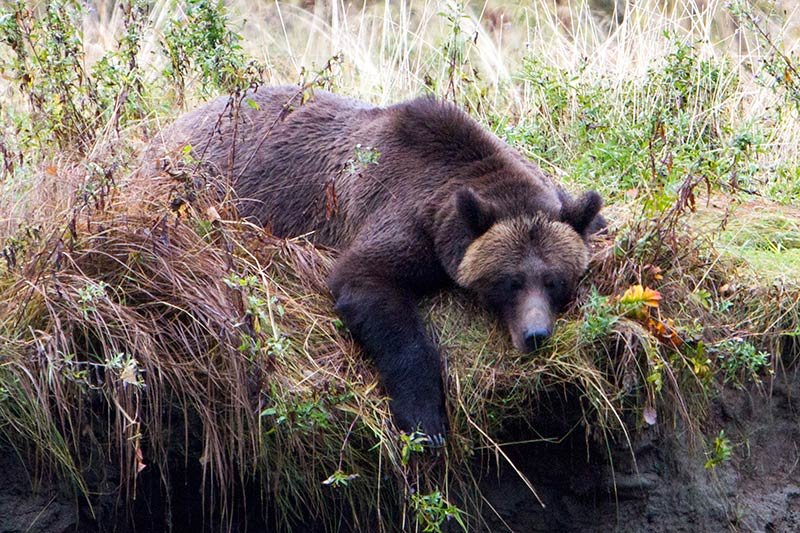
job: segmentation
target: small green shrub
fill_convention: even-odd
[[[176,89],[179,104],[183,102],[189,79],[197,76],[199,80],[199,91],[206,97],[222,93],[237,93],[261,81],[261,71],[264,69],[248,56],[241,47],[242,36],[231,30],[226,9],[221,0],[187,0],[184,6],[183,15],[172,20],[165,30],[162,45],[169,59],[169,63],[165,70],[165,74],[173,83]]]
[[[444,524],[450,520],[454,520],[464,531],[467,531],[466,525],[463,520],[461,511],[446,500],[439,491],[435,491],[429,494],[423,495],[416,493],[411,496],[411,503],[416,513],[417,523],[422,526],[424,532],[440,533]]]
[[[713,448],[708,452],[706,452],[707,459],[704,466],[709,470],[713,469],[730,460],[732,456],[733,448],[730,440],[725,435],[724,431],[720,431],[718,435],[714,440]]]
[[[751,343],[739,338],[725,340],[713,346],[712,351],[716,356],[719,366],[723,372],[725,382],[734,382],[743,383],[750,380],[758,381],[760,372],[769,364],[770,356],[767,352],[760,351]]]

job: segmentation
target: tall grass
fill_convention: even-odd
[[[799,280],[791,267],[798,241],[790,204],[798,199],[798,100],[795,75],[796,14],[768,5],[692,1],[615,3],[625,8],[603,12],[603,3],[535,2],[528,6],[419,1],[346,3],[131,2],[8,4],[0,16],[4,130],[0,139],[0,432],[9,444],[93,502],[92,472],[107,468],[119,494],[131,500],[145,481],[173,495],[179,471],[200,468],[205,511],[217,527],[235,527],[240,492],[256,493],[260,511],[285,530],[314,519],[325,528],[440,530],[444,522],[481,523],[479,482],[487,460],[510,462],[504,442],[541,439],[531,421],[545,417],[548,403],[567,396],[579,406],[572,423],[603,444],[628,440],[644,426],[701,428],[707,402],[721,387],[758,384],[797,354]],[[514,353],[500,328],[463,294],[440,294],[423,304],[447,359],[451,433],[446,450],[435,455],[414,436],[396,434],[376,374],[334,316],[324,279],[336,252],[316,249],[302,239],[282,241],[238,219],[228,186],[191,168],[163,168],[141,158],[150,137],[179,112],[218,92],[236,95],[256,83],[305,83],[310,90],[328,88],[380,104],[426,92],[454,100],[568,186],[599,188],[609,200],[610,234],[593,243],[594,259],[577,301],[561,321],[549,350],[534,359]],[[643,288],[658,289],[662,298],[655,308]],[[534,502],[537,480],[527,480]]]

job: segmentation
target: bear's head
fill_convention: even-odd
[[[603,201],[595,191],[588,192],[576,200],[563,193],[559,195],[562,203],[559,215],[555,217],[542,212],[506,217],[498,215],[504,211],[467,188],[456,193],[456,206],[458,215],[472,237],[457,268],[456,283],[475,293],[484,305],[493,310],[508,327],[514,346],[522,352],[535,351],[551,335],[556,314],[562,311],[573,298],[579,281],[587,268],[589,257],[586,241],[589,235],[603,227],[605,223],[599,212]]]

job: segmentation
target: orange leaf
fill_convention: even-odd
[[[643,294],[643,304],[652,307],[657,308],[661,299],[661,294],[657,291],[645,287]]]
[[[683,340],[677,332],[672,321],[668,320],[666,323],[649,317],[646,323],[647,329],[662,343],[678,349],[683,344]]]
[[[143,453],[140,447],[137,445],[135,452],[136,474],[140,473],[147,466],[143,460]]]

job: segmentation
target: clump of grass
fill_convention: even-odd
[[[405,482],[393,488],[400,492],[436,489],[419,480],[430,475],[420,465],[417,450],[407,451],[390,428],[386,399],[379,394],[375,374],[337,327],[323,282],[331,257],[301,242],[280,241],[236,219],[227,202],[209,202],[202,185],[196,200],[173,213],[172,179],[147,176],[147,182],[126,182],[107,196],[103,209],[68,210],[49,222],[68,226],[69,236],[57,233],[39,243],[52,251],[44,256],[31,252],[4,275],[2,321],[4,399],[0,411],[8,439],[52,460],[82,484],[87,450],[118,460],[125,491],[133,492],[139,472],[149,465],[165,465],[178,448],[169,419],[184,418],[185,444],[201,464],[222,503],[231,487],[258,472],[270,488],[269,502],[287,528],[298,515],[324,516],[332,490],[345,492],[354,517],[374,515],[378,502],[364,495],[390,470]],[[327,487],[322,481],[343,470],[359,474],[350,487]],[[92,398],[103,407],[96,410],[83,407]]]
[[[725,209],[711,207],[702,209],[695,217],[697,225],[711,231],[718,233],[717,242],[719,249],[728,255],[741,261],[747,269],[751,277],[796,285],[800,280],[798,276],[800,261],[800,227],[797,223],[799,212],[791,206],[777,205],[773,202],[747,199],[739,202],[731,201],[726,202],[730,206]],[[719,204],[725,202],[720,198]]]
[[[443,294],[425,304],[447,357],[451,432],[447,454],[433,457],[414,440],[396,435],[374,368],[365,361],[334,316],[324,279],[334,256],[301,240],[279,240],[236,217],[231,192],[208,176],[160,174],[121,178],[98,205],[80,205],[42,221],[41,239],[17,256],[16,264],[3,273],[0,336],[4,355],[0,379],[6,393],[0,403],[0,418],[7,439],[48,458],[86,490],[87,449],[118,462],[124,491],[133,494],[142,471],[156,467],[169,485],[169,463],[177,452],[200,464],[219,501],[215,511],[230,519],[234,486],[259,480],[266,487],[265,502],[286,529],[302,519],[346,516],[357,523],[419,521],[423,529],[448,518],[467,519],[452,502],[474,510],[480,497],[469,459],[484,449],[503,456],[501,438],[509,428],[530,426],[539,399],[554,390],[567,390],[580,399],[582,424],[595,428],[598,438],[626,439],[631,415],[642,422],[646,406],[669,418],[671,410],[691,424],[702,412],[702,403],[689,405],[709,382],[691,361],[698,341],[688,336],[680,317],[713,321],[714,313],[686,303],[698,271],[705,272],[711,290],[724,280],[712,251],[695,247],[692,255],[674,255],[688,244],[679,235],[660,256],[662,300],[654,315],[621,293],[635,279],[633,270],[651,250],[618,253],[627,233],[600,243],[591,281],[598,288],[560,322],[550,350],[535,358],[514,353],[500,327],[461,294]],[[720,366],[726,377],[756,374],[761,369],[744,361],[741,366]],[[700,333],[703,339],[723,339],[731,326],[720,324]],[[63,168],[58,179],[70,179],[70,168]]]

